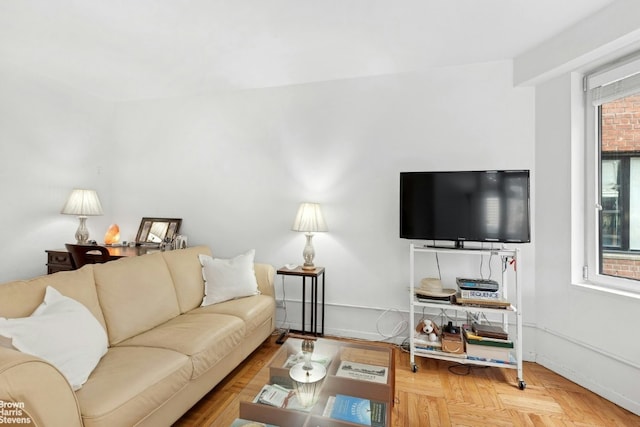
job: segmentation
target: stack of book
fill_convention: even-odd
[[[454,300],[455,294],[443,296],[444,295],[434,295],[434,294],[419,288],[415,288],[415,293],[416,299],[420,302],[438,303],[445,304],[451,304]]]
[[[498,283],[492,280],[470,279],[458,278],[456,279],[459,290],[456,296],[456,303],[463,305],[468,305],[498,308],[506,308],[510,306],[510,303],[502,297]]]
[[[463,333],[465,340],[466,354],[468,359],[472,359],[499,363],[514,364],[515,360],[512,353],[514,348],[514,343],[509,339],[506,331],[502,327],[475,323],[472,325],[463,325]]]
[[[437,341],[429,341],[428,335],[416,332],[414,332],[414,347],[416,350],[431,351],[435,350],[440,351],[442,346],[439,336]]]

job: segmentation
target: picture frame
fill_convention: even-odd
[[[143,217],[140,223],[136,237],[136,244],[141,245],[159,245],[166,239],[173,240],[179,232],[182,221],[182,218],[165,218]]]

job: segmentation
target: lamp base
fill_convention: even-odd
[[[78,216],[79,221],[79,225],[76,231],[75,236],[77,244],[87,244],[89,237],[89,232],[86,226],[86,222],[87,216]]]
[[[313,235],[312,233],[306,233],[305,235],[306,239],[306,243],[303,252],[303,258],[305,262],[302,266],[302,270],[308,271],[316,269],[313,263],[313,260],[315,256],[315,251],[313,247],[312,241]]]

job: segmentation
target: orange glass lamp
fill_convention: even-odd
[[[304,263],[302,267],[303,270],[315,270],[313,260],[315,256],[315,251],[312,244],[313,232],[325,232],[329,230],[324,219],[320,208],[320,204],[304,202],[300,204],[299,208],[292,227],[292,231],[305,232],[306,242],[303,252]]]
[[[112,245],[118,243],[120,239],[120,232],[119,227],[117,224],[114,224],[110,225],[105,234],[104,239],[104,243],[107,245]]]
[[[86,244],[89,239],[89,232],[86,226],[86,220],[88,216],[102,215],[103,211],[96,191],[87,189],[74,189],[71,193],[66,203],[60,212],[63,214],[74,215],[78,216],[79,224],[75,234],[76,240],[78,244]]]

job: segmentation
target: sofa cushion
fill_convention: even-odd
[[[163,256],[173,279],[181,314],[200,306],[204,295],[204,281],[202,273],[202,268],[198,256],[200,254],[211,256],[211,252],[209,248],[205,246],[198,246],[190,248],[163,252]]]
[[[202,271],[205,282],[205,295],[202,302],[202,306],[205,306],[237,298],[259,294],[258,286],[254,269],[254,261],[255,251],[254,249],[230,259],[211,258],[213,257],[199,254],[199,258],[202,265]]]
[[[37,277],[29,280],[9,282],[0,286],[0,317],[13,318],[29,316],[43,301],[46,287],[50,285],[62,294],[75,300],[86,306],[105,329],[107,329],[96,291],[93,273],[93,265],[88,265],[78,270],[70,271],[64,271],[49,275]]]
[[[233,350],[233,348],[241,343],[245,334],[245,326],[243,321],[238,317],[221,314],[184,314],[172,319],[165,323],[151,330],[122,342],[117,346],[136,346],[155,347],[169,349],[189,356],[193,364],[193,378],[200,376]]]
[[[52,287],[47,287],[44,300],[40,306],[28,317],[10,319],[0,318],[0,335],[12,339],[12,345],[18,350],[28,354],[40,357],[55,366],[66,378],[74,390],[79,389],[86,380],[101,358],[107,351],[107,336],[102,326],[85,306],[74,300],[64,296]]]
[[[275,311],[275,298],[263,295],[256,295],[254,296],[232,300],[221,303],[198,308],[188,313],[188,315],[196,314],[211,313],[222,314],[234,316],[241,318],[245,323],[247,331],[251,331],[273,318]]]
[[[105,355],[83,387],[77,393],[85,427],[129,426],[134,425],[169,399],[187,385],[191,374],[191,363],[186,355],[165,349],[144,347],[112,347]]]
[[[179,314],[178,302],[170,272],[161,252],[141,256],[121,259],[102,264],[93,265],[97,292],[104,316],[111,345],[114,345],[133,336],[137,335],[169,320]]]

